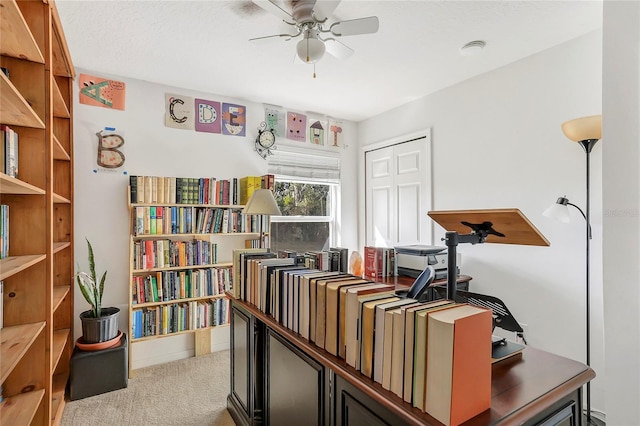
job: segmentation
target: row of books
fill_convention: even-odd
[[[245,206],[248,202],[255,189],[270,189],[272,192],[275,188],[275,178],[273,174],[268,174],[260,176],[246,176],[239,179],[239,203]]]
[[[183,241],[165,239],[151,240],[134,241],[133,252],[133,270],[143,270],[157,268],[208,265],[216,264],[218,261],[217,248],[217,243],[203,240]]]
[[[132,304],[137,304],[157,302],[163,302],[183,299],[213,296],[223,294],[231,289],[233,276],[233,271],[229,268],[206,268],[200,269],[161,271],[145,276],[136,275],[132,276]]]
[[[189,330],[195,330],[229,323],[229,299],[221,298],[207,301],[196,301],[133,310],[132,318],[131,333],[134,339],[152,336],[167,335]]]
[[[0,128],[0,140],[2,144],[0,151],[0,165],[2,173],[14,178],[18,178],[18,133],[13,129],[6,125],[2,125]]]
[[[246,204],[254,189],[259,188],[274,189],[274,175],[268,174],[261,176],[248,176],[240,178],[220,179],[212,177],[189,178],[181,177],[142,176],[130,175],[129,179],[130,193],[130,200],[131,204],[140,203],[151,204],[155,203],[162,204],[196,204],[231,205]]]
[[[397,270],[396,253],[394,248],[381,247],[365,246],[364,249],[364,276],[375,279],[380,279],[391,276],[397,276]]]
[[[265,255],[261,260],[255,253],[241,260],[238,281],[257,292],[251,303],[284,326],[345,362],[417,408],[428,413],[444,423],[449,423],[451,413],[444,413],[443,408],[456,406],[456,421],[463,422],[490,407],[491,351],[492,316],[490,310],[444,300],[422,302],[396,295],[394,286],[349,274],[311,269]],[[464,395],[464,407],[459,407],[460,395]]]
[[[132,225],[134,236],[151,235],[188,234],[263,232],[269,231],[263,229],[269,222],[261,215],[246,215],[240,209],[226,208],[200,207],[165,206],[138,206],[134,208]]]
[[[324,271],[340,271],[346,273],[348,268],[348,249],[337,247],[328,250],[300,252],[289,250],[280,250],[276,253],[264,248],[247,248],[234,250],[234,268],[239,271],[239,276],[244,276],[243,280],[234,282],[233,293],[235,297],[261,307],[267,300],[266,289],[258,287],[258,277],[262,274],[268,274],[273,271],[267,269],[260,271],[252,267],[257,264],[246,262],[250,260],[261,260],[272,259],[264,266],[289,266],[293,268],[299,268],[316,269]]]
[[[0,259],[3,259],[9,256],[9,206],[4,204],[0,206]]]

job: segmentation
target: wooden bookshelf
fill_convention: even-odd
[[[232,269],[233,263],[227,259],[232,258],[231,250],[226,250],[227,246],[235,248],[240,248],[244,246],[244,238],[232,238],[246,236],[256,236],[257,232],[176,233],[151,234],[137,235],[134,231],[134,223],[136,219],[136,208],[147,207],[156,207],[169,208],[174,207],[191,209],[200,208],[205,208],[231,210],[241,210],[245,206],[234,204],[203,204],[154,202],[150,203],[143,203],[131,202],[131,189],[130,186],[127,190],[127,203],[129,208],[130,232],[130,278],[155,274],[160,272],[185,271],[208,269]],[[219,250],[218,255],[226,257],[225,261],[205,264],[139,268],[134,265],[135,243],[151,240],[187,241],[198,240],[217,243],[224,240],[225,252]],[[133,377],[133,354],[142,342],[147,342],[162,338],[188,334],[194,334],[196,355],[210,352],[211,342],[210,332],[214,328],[227,326],[229,322],[219,325],[178,331],[164,334],[136,337],[134,331],[130,328],[129,367],[129,376]],[[134,303],[130,296],[129,309],[129,324],[133,327],[135,311],[154,309],[163,306],[187,304],[191,302],[200,302],[221,299],[228,299],[225,291],[219,294],[212,294],[207,296],[182,298],[174,300],[139,303]],[[161,314],[157,310],[156,315]],[[159,318],[158,323],[163,322]]]
[[[70,357],[72,352],[74,316],[72,276],[74,271],[73,219],[73,81],[75,74],[54,0],[2,0],[0,51],[0,65],[9,70],[9,76],[0,72],[0,124],[8,126],[18,135],[18,176],[12,177],[0,172],[0,203],[9,206],[9,257],[0,260],[0,276],[6,293],[14,296],[4,298],[4,327],[1,331],[0,367],[4,401],[0,409],[1,424],[17,424],[46,425],[59,423],[62,411]]]

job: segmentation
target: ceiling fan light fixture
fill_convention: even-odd
[[[316,63],[324,56],[326,49],[324,42],[318,38],[318,31],[314,30],[306,30],[304,34],[304,38],[298,42],[296,48],[298,57],[305,63]]]

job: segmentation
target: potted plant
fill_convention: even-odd
[[[79,271],[76,275],[76,279],[81,292],[87,302],[91,305],[91,309],[83,312],[79,315],[82,323],[82,338],[85,343],[98,343],[108,341],[117,337],[118,333],[118,316],[120,309],[115,307],[102,307],[102,299],[107,272],[105,270],[98,284],[95,268],[95,262],[93,249],[87,238],[89,269],[89,273]]]

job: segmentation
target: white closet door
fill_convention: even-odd
[[[427,213],[431,204],[431,195],[429,143],[427,136],[420,138],[365,152],[366,245],[389,247],[413,244],[431,244],[431,227]]]

